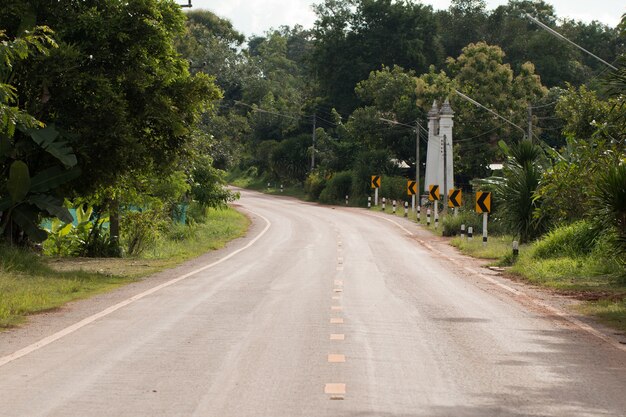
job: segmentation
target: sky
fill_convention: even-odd
[[[294,26],[296,24],[300,24],[306,28],[311,28],[315,20],[315,16],[311,8],[311,3],[321,3],[323,0],[192,0],[193,9],[209,9],[219,16],[231,20],[236,30],[248,36],[262,34],[268,29],[282,25]],[[626,0],[548,0],[555,8],[557,16],[570,18],[587,22],[597,20],[613,27],[617,25],[622,14],[626,13]],[[447,9],[450,4],[450,0],[422,0],[421,3],[432,5],[436,9]],[[507,3],[507,0],[487,0],[487,9],[492,9]],[[180,3],[186,3],[186,0],[181,0]]]

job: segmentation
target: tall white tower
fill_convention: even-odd
[[[442,184],[438,174],[440,170],[439,167],[442,161],[440,152],[441,144],[438,134],[439,130],[439,112],[437,102],[434,101],[431,109],[428,114],[428,138],[425,177],[423,187],[424,193],[428,193],[430,184]],[[441,181],[443,180],[443,176],[441,176]]]
[[[454,112],[451,107],[447,98],[439,110],[436,100],[428,114],[428,125],[429,131],[425,177],[424,184],[424,193],[428,193],[430,185],[439,185],[441,197],[454,187],[453,148],[453,122]],[[445,165],[444,162],[444,154],[445,156]]]
[[[446,99],[439,113],[439,136],[442,143],[441,146],[442,151],[441,160],[443,163],[445,153],[445,165],[440,168],[442,175],[440,185],[442,195],[445,191],[447,199],[447,192],[454,187],[453,151],[452,142],[453,144],[453,122],[454,112],[451,107],[448,99]],[[444,188],[443,170],[444,166],[446,171],[445,176],[445,186]]]

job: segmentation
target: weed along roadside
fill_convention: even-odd
[[[24,322],[28,315],[55,309],[70,301],[85,298],[114,289],[165,269],[170,268],[206,252],[221,248],[228,242],[244,235],[248,229],[249,221],[247,217],[232,208],[223,209],[206,209],[206,218],[201,222],[175,225],[161,231],[139,256],[116,258],[55,257],[37,254],[13,247],[3,246],[0,250],[0,329],[12,327]],[[54,242],[55,248],[60,248],[64,243]]]

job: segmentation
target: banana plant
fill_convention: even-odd
[[[72,221],[72,217],[67,208],[63,206],[62,200],[56,197],[53,193],[58,187],[80,176],[80,170],[77,164],[77,159],[67,141],[63,140],[53,125],[38,129],[24,129],[23,133],[34,142],[35,147],[48,153],[61,163],[39,171],[33,175],[29,166],[24,160],[18,158],[20,153],[15,143],[8,136],[1,136],[0,141],[0,165],[8,166],[8,177],[4,187],[8,195],[0,195],[0,234],[7,235],[13,240],[14,231],[24,231],[32,241],[41,242],[47,238],[47,232],[39,226],[40,216],[55,217],[67,223]]]

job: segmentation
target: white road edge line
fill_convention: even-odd
[[[266,225],[259,235],[258,235],[245,246],[214,262],[154,287],[132,297],[118,303],[100,312],[86,318],[72,325],[19,350],[9,355],[0,358],[0,367],[25,356],[54,342],[80,329],[85,326],[118,310],[134,302],[199,273],[222,263],[254,245],[269,229],[272,224],[267,218],[251,210],[241,207],[245,210],[259,217],[265,221]]]
[[[395,221],[387,218],[380,215],[372,214],[368,213],[367,215],[374,217],[376,217],[389,222],[392,223],[405,232],[410,236],[414,236],[414,233],[413,233]]]
[[[467,271],[511,293],[516,296],[527,300],[539,307],[549,311],[553,314],[574,325],[583,331],[588,333],[602,340],[617,349],[622,351],[626,351],[626,345],[621,344],[620,342],[565,312],[531,297],[525,293],[500,282],[471,268],[463,267]],[[441,252],[421,239],[417,239],[419,243],[427,248],[431,251],[436,253],[453,261],[456,265],[461,266],[459,263],[451,259]],[[367,215],[385,220],[394,224],[411,236],[415,235],[395,221],[376,214],[367,213]]]

